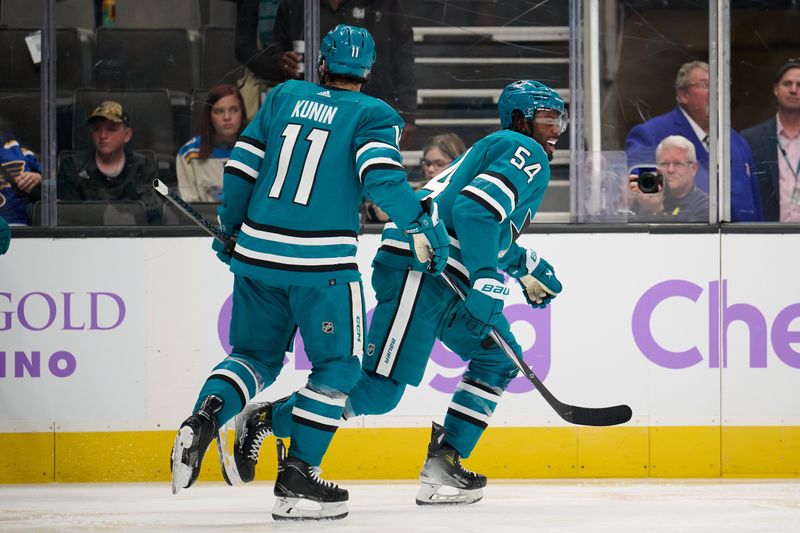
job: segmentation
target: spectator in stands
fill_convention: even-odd
[[[447,133],[430,137],[423,146],[420,164],[423,180],[415,180],[408,176],[412,186],[416,190],[438,173],[445,169],[453,160],[466,151],[465,143],[456,133]],[[378,223],[386,223],[389,219],[386,214],[371,202],[366,202],[367,222]]]
[[[0,214],[9,225],[30,225],[32,218],[33,204],[40,199],[42,177],[40,164],[34,153],[20,142],[16,137],[10,134],[0,134]]]
[[[423,181],[426,182],[445,168],[460,155],[466,151],[466,147],[462,139],[456,133],[447,133],[430,137],[423,146],[422,151],[422,157],[420,164],[423,176]]]
[[[104,101],[91,114],[87,120],[87,124],[91,129],[91,137],[94,147],[90,150],[73,154],[60,161],[57,187],[59,200],[78,201],[118,201],[127,200],[142,201],[147,209],[148,223],[157,225],[161,220],[161,204],[152,187],[152,180],[157,177],[157,171],[145,157],[132,151],[128,146],[133,134],[128,117],[120,103],[113,101]]]
[[[247,121],[252,120],[260,107],[263,81],[267,78],[262,73],[269,68],[268,59],[264,51],[271,38],[276,15],[280,0],[238,0],[235,39],[235,54],[237,58],[246,68],[245,76],[237,82],[241,89],[247,110]]]
[[[221,202],[223,168],[230,156],[233,147],[246,124],[245,117],[246,111],[242,95],[235,85],[222,84],[211,88],[204,102],[200,120],[200,134],[195,136],[180,148],[176,158],[177,179],[181,197],[188,202]]]
[[[699,168],[696,177],[696,185],[707,194],[709,187],[708,169],[709,157],[709,74],[707,62],[694,61],[682,65],[675,80],[676,97],[678,105],[670,112],[653,118],[631,129],[626,140],[625,148],[630,166],[642,164],[653,165],[655,161],[655,146],[668,135],[680,135],[690,140],[694,146],[698,157]],[[740,135],[731,128],[730,133],[730,163],[731,215],[733,221],[759,221],[763,219],[758,181],[753,171],[754,164],[750,148]]]
[[[755,161],[755,174],[759,182],[765,221],[795,222],[800,221],[800,131],[800,57],[788,61],[779,68],[772,88],[777,102],[777,114],[765,122],[743,131],[742,134],[752,148]]]
[[[695,185],[695,176],[698,170],[698,163],[694,144],[687,138],[677,135],[671,135],[662,140],[656,148],[656,168],[663,177],[663,185],[658,185],[658,192],[648,193],[642,192],[637,182],[639,177],[638,173],[630,175],[628,202],[631,210],[635,216],[630,221],[665,222],[709,222],[709,196]]]
[[[417,92],[413,53],[413,34],[411,24],[403,14],[400,0],[320,0],[320,13],[319,28],[321,37],[339,23],[365,27],[375,38],[377,56],[382,59],[374,65],[369,83],[363,88],[366,94],[382,99],[398,111],[406,124],[404,134],[400,143],[401,149],[408,149],[415,133],[416,96]],[[259,51],[256,45],[257,38],[256,17],[258,0],[242,0],[237,17],[236,42],[236,54],[239,61],[250,68],[259,78],[275,83],[284,82],[287,78],[301,78],[301,56],[293,51],[293,41],[304,40],[304,0],[282,0],[278,9],[272,34],[266,49]]]

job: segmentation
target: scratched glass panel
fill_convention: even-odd
[[[629,179],[627,200],[629,222],[708,222],[708,151],[702,142],[708,131],[710,91],[708,71],[709,43],[709,2],[684,0],[630,1],[602,4],[599,21],[600,89],[599,110],[593,112],[587,105],[586,133],[588,148],[599,141],[604,151],[624,150],[628,159]],[[671,138],[657,151],[659,144],[672,134],[681,138]]]
[[[800,163],[800,46],[797,30],[800,24],[800,4],[796,0],[734,2],[731,14],[731,69],[732,73],[731,94],[731,126],[742,135],[751,150],[753,158],[753,175],[758,188],[764,220],[770,222],[800,222],[800,189],[797,193],[797,170]],[[736,166],[732,147],[732,172],[739,176],[747,174],[741,162]],[[733,190],[732,206],[741,203]],[[739,213],[743,218],[748,213]],[[797,68],[785,68],[793,65]]]
[[[569,101],[569,2],[546,2],[522,0],[407,1],[390,3],[400,11],[412,28],[413,57],[394,57],[399,67],[405,62],[410,63],[416,87],[413,133],[403,147],[404,160],[413,184],[424,182],[444,168],[442,164],[486,135],[501,128],[497,108],[497,99],[503,87],[518,79],[534,79],[549,85]],[[564,222],[569,221],[569,129],[559,139],[552,168],[552,181],[535,221]],[[429,153],[426,148],[436,143],[449,149],[435,149]],[[458,136],[443,139],[434,137],[446,134]]]
[[[0,71],[0,167],[0,214],[10,225],[29,226],[34,224],[34,207],[41,198],[41,120],[40,35],[41,7],[38,2],[4,1],[0,4]]]

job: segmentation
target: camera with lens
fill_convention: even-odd
[[[664,181],[663,176],[657,169],[642,169],[640,172],[636,181],[640,191],[645,194],[651,194],[659,192],[659,186],[663,186]]]

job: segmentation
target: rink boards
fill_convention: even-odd
[[[505,310],[530,365],[561,401],[588,406],[628,403],[635,413],[632,422],[616,428],[582,428],[563,423],[523,378],[517,378],[503,397],[486,434],[467,465],[492,477],[796,477],[800,472],[800,296],[795,250],[800,249],[800,235],[634,234],[524,234],[520,242],[537,250],[553,264],[565,290],[550,309],[531,311],[514,285]],[[232,276],[210,251],[210,238],[163,238],[159,239],[16,239],[0,265],[0,483],[168,480],[168,455],[175,429],[188,414],[210,369],[227,354]],[[441,421],[465,364],[442,345],[436,345],[420,388],[410,389],[397,409],[387,416],[351,419],[341,429],[323,466],[328,477],[339,479],[415,478],[424,457],[431,420]],[[303,385],[309,366],[299,338],[278,382],[257,398],[276,399]],[[378,245],[378,235],[361,236],[359,253],[368,311],[376,304],[370,285],[370,261]],[[259,466],[262,479],[275,475],[272,442],[268,440]],[[200,479],[220,480],[214,452],[210,451]]]

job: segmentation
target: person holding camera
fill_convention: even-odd
[[[695,178],[698,168],[696,153],[693,143],[683,136],[673,135],[667,137],[659,143],[656,149],[656,167],[636,166],[630,176],[628,203],[633,216],[631,221],[662,222],[707,222],[709,218],[709,196],[695,185]]]
[[[630,165],[653,165],[653,148],[668,135],[681,135],[690,140],[695,148],[698,166],[695,179],[697,187],[707,193],[709,189],[709,106],[710,76],[708,64],[700,61],[693,61],[684,64],[679,70],[674,83],[677,105],[671,112],[654,117],[632,128],[625,141],[625,150]],[[753,170],[755,165],[750,147],[741,135],[730,129],[730,191],[731,221],[763,221],[763,214],[758,179]]]

